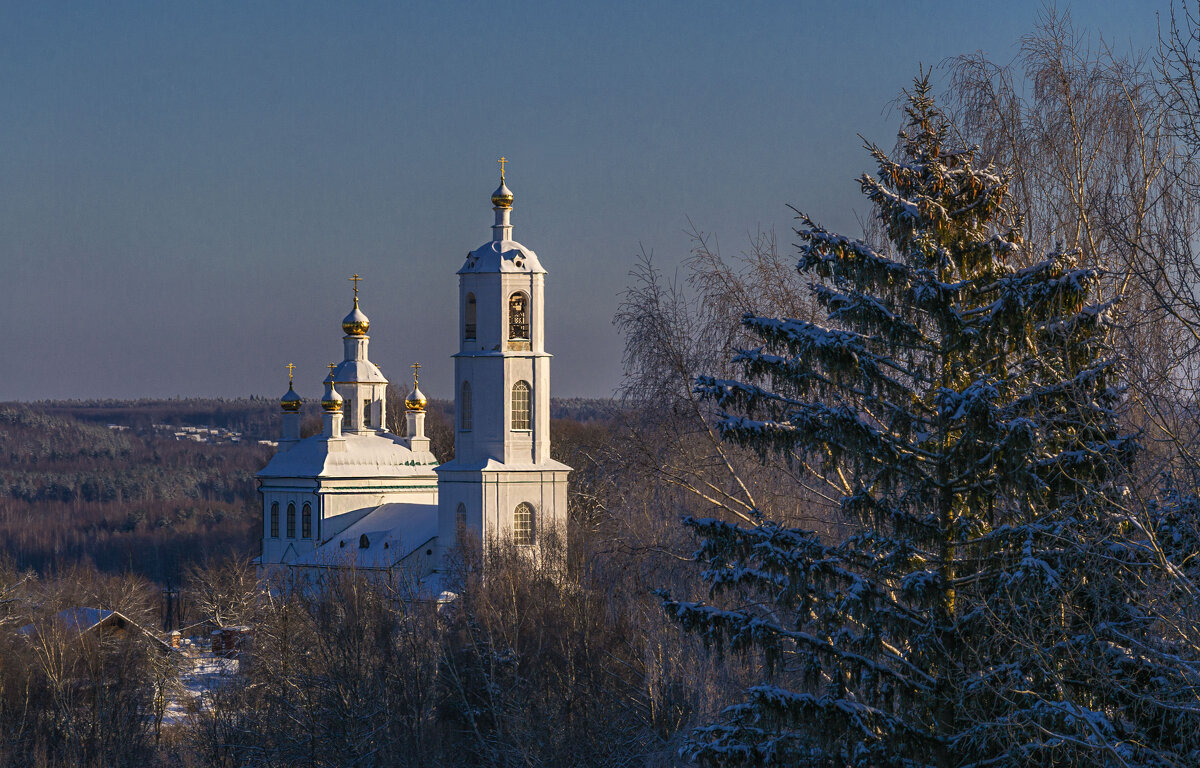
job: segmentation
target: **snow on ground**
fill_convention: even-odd
[[[168,704],[164,718],[164,724],[176,724],[185,720],[188,713],[196,710],[203,705],[204,694],[219,688],[232,680],[239,672],[239,660],[215,655],[209,651],[196,649],[185,649],[180,652],[181,666],[180,678],[181,688]]]

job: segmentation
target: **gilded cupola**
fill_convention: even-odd
[[[330,413],[341,412],[343,404],[343,399],[334,386],[333,375],[335,364],[329,364],[330,373],[325,380],[326,386],[321,403],[323,410]]]
[[[355,296],[353,310],[342,320],[342,328],[346,335],[351,336],[362,336],[366,335],[369,329],[369,320],[359,307],[357,298]]]
[[[293,384],[293,374],[295,365],[290,362],[287,366],[289,373],[289,387],[285,395],[281,397],[280,402],[281,410],[285,412],[299,412],[303,402],[299,395],[294,391]]]
[[[512,208],[514,197],[512,193],[502,181],[501,186],[496,189],[491,198],[494,207],[505,209]]]
[[[352,311],[342,320],[342,329],[347,336],[365,336],[369,329],[369,320],[359,307],[358,294],[358,283],[362,278],[356,273],[350,279],[354,284],[354,295]]]
[[[289,389],[281,399],[280,402],[281,409],[286,412],[296,412],[300,410],[303,402],[299,395],[295,392],[291,383],[289,381]]]
[[[371,322],[359,307],[359,299],[354,299],[354,310],[348,314],[342,321],[342,330],[345,331],[347,336],[367,336],[367,331],[371,329]]]
[[[414,372],[413,379],[413,390],[405,397],[405,406],[408,411],[413,412],[423,412],[426,408],[428,402],[426,397],[420,390],[418,385],[420,364],[415,362],[412,366]]]
[[[500,185],[494,192],[491,198],[494,207],[500,209],[509,209],[513,207],[514,196],[510,189],[506,186],[505,179],[505,165],[508,161],[503,156],[499,161],[501,168],[501,174]]]

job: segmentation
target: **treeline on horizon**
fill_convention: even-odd
[[[76,399],[0,402],[0,408],[29,408],[44,414],[71,417],[82,421],[127,426],[136,430],[148,430],[155,424],[175,426],[216,427],[243,433],[247,439],[276,440],[279,430],[279,411],[277,398],[261,396],[230,398],[192,398]],[[623,407],[616,400],[609,398],[575,398],[551,398],[551,418],[584,421],[602,420],[611,416],[613,409]],[[402,412],[403,394],[393,385],[389,385],[389,404],[393,417]],[[451,414],[453,410],[453,400],[431,398],[429,408]],[[308,403],[310,422],[320,419],[316,401]]]
[[[89,564],[108,574],[130,572],[162,584],[178,584],[188,567],[214,557],[254,557],[260,551],[260,501],[254,477],[276,450],[257,441],[275,439],[279,430],[279,404],[268,398],[57,401],[0,404],[0,557],[8,557],[16,567],[44,574]],[[552,432],[563,437],[562,448],[569,454],[581,430],[612,417],[612,401],[577,399],[552,400]],[[453,457],[453,402],[436,400],[430,403],[427,427],[435,453],[443,461]],[[242,432],[241,442],[176,440],[171,429],[154,429],[154,425],[209,427]],[[403,434],[402,394],[389,387],[390,429]],[[302,430],[307,436],[320,431],[320,416],[309,413]]]

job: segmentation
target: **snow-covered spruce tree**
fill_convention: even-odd
[[[1195,679],[1129,598],[1142,581],[1142,547],[1122,532],[1123,472],[1137,442],[1120,431],[1113,408],[1120,396],[1119,367],[1107,345],[1112,307],[1089,298],[1098,276],[1061,251],[1030,260],[1006,201],[1007,178],[994,167],[976,168],[972,151],[950,147],[948,126],[922,76],[908,96],[898,159],[870,145],[879,173],[860,179],[891,244],[881,249],[828,231],[801,215],[799,270],[813,276],[813,292],[829,318],[826,324],[748,316],[743,321],[763,345],[737,355],[745,380],[699,379],[698,389],[719,404],[724,439],[814,467],[835,487],[851,534],[835,542],[761,518],[756,526],[705,518],[685,520],[698,536],[710,601],[664,600],[684,626],[725,648],[762,653],[765,679],[712,725],[696,730],[687,749],[703,765],[930,766],[1197,765]]]

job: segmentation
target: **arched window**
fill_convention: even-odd
[[[295,538],[296,528],[296,511],[293,503],[289,503],[287,508],[286,523],[286,535],[288,539]]]
[[[530,340],[530,329],[528,307],[528,298],[523,292],[518,292],[511,295],[509,301],[509,339],[526,341]]]
[[[472,390],[469,381],[464,381],[461,386],[460,409],[461,407],[460,424],[460,429],[464,431],[470,431],[472,428]]]
[[[361,534],[359,541],[359,547],[364,549],[369,548],[370,544],[369,537],[365,534]]]
[[[468,293],[465,300],[464,315],[464,324],[463,339],[472,341],[476,340],[476,322],[477,314],[476,299],[474,293]]]
[[[269,525],[269,537],[278,539],[280,530],[280,523],[279,506],[278,502],[272,502],[270,510]]]
[[[309,503],[305,503],[302,508],[301,525],[301,538],[308,539],[312,538],[312,511]]]
[[[371,406],[372,402],[369,398],[363,400],[363,427],[372,427],[371,414]]]
[[[513,385],[511,403],[511,430],[530,430],[530,424],[530,385],[524,381],[520,381]]]
[[[535,521],[534,509],[529,503],[523,502],[517,506],[514,513],[513,534],[514,543],[518,545],[530,545],[534,543]]]
[[[456,510],[456,530],[460,539],[466,530],[467,524],[467,511],[464,503],[459,503]]]

